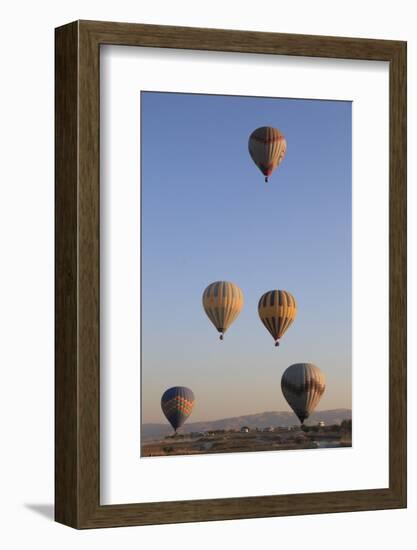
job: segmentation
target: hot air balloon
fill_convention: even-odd
[[[251,158],[265,176],[265,182],[268,182],[268,178],[283,160],[286,153],[286,141],[284,136],[278,129],[271,127],[260,127],[253,131],[249,138],[248,147]]]
[[[275,340],[275,346],[279,346],[279,340],[283,335],[295,319],[297,312],[297,307],[295,299],[289,292],[282,290],[271,290],[262,295],[258,304],[258,313],[262,322]]]
[[[202,298],[203,307],[207,315],[220,334],[220,340],[223,340],[223,336],[226,331],[239,314],[243,306],[244,300],[242,291],[238,286],[233,283],[225,281],[218,281],[212,283],[204,290]]]
[[[281,384],[282,392],[286,400],[303,425],[305,419],[308,418],[318,404],[325,390],[325,377],[321,370],[315,365],[308,363],[300,363],[289,366],[282,375]]]
[[[176,434],[178,428],[182,426],[190,415],[192,411],[195,401],[194,395],[191,389],[180,386],[172,387],[166,390],[162,396],[161,401],[161,406],[163,413],[174,429]]]

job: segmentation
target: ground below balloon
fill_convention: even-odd
[[[229,425],[233,423],[234,427],[225,428],[207,427],[207,423],[194,423],[185,428],[183,432],[173,435],[171,430],[169,434],[163,434],[154,437],[142,438],[141,457],[244,452],[270,451],[285,450],[347,447],[352,446],[352,426],[350,416],[350,411],[342,409],[336,411],[346,415],[342,420],[339,415],[338,421],[327,424],[324,420],[315,421],[311,418],[306,426],[302,427],[294,423],[293,417],[285,418],[287,425],[254,426],[253,422],[274,418],[282,418],[281,413],[265,413],[215,421],[218,424]],[[333,418],[337,416],[335,411],[327,411],[327,415],[322,413],[321,417]],[[205,426],[205,429],[197,430],[199,426]],[[293,424],[287,424],[291,419]],[[240,422],[240,427],[235,425]]]

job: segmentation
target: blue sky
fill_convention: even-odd
[[[205,420],[275,410],[290,410],[280,391],[280,379],[285,368],[295,362],[312,362],[322,369],[327,379],[327,389],[317,410],[351,406],[351,102],[141,92],[142,271],[142,422],[161,422],[160,396],[170,385],[190,386],[196,397],[196,405],[190,420]],[[205,287],[215,280],[228,280],[240,285],[246,299],[243,311],[227,332],[223,342],[202,309],[201,296]],[[283,337],[279,349],[257,316],[257,302],[264,292],[276,288],[290,291],[298,302],[298,317]],[[286,136],[287,155],[267,183],[249,156],[247,144],[250,133],[259,126],[275,126]]]

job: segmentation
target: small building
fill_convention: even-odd
[[[324,421],[320,421],[319,420],[318,425],[320,428],[325,427],[325,423]]]
[[[248,426],[243,426],[242,428],[241,426],[240,432],[243,433],[248,433],[250,430]]]

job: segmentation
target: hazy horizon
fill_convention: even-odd
[[[281,392],[280,382],[283,371],[292,363],[309,362],[316,364],[326,375],[327,388],[316,410],[351,408],[351,102],[214,96],[150,92],[141,92],[142,275],[142,423],[167,423],[160,407],[161,394],[169,387],[178,385],[192,388],[197,401],[189,421],[195,422],[274,411],[291,411]],[[241,313],[220,342],[216,331],[202,308],[201,296],[205,287],[215,280],[230,280],[241,287],[246,302]],[[262,293],[275,288],[289,290],[298,301],[298,316],[277,347],[257,316],[257,303]],[[287,140],[287,155],[267,184],[249,156],[247,144],[250,133],[263,124],[280,128]]]
[[[259,411],[254,413],[250,412],[242,413],[231,416],[225,416],[213,418],[208,418],[195,420],[192,414],[184,425],[185,426],[195,423],[210,422],[215,422],[232,419],[236,418],[270,414],[290,414],[294,416],[294,425],[298,425],[299,422],[291,409],[288,407],[284,410],[271,410]],[[313,410],[312,417],[318,413],[325,413],[342,410],[351,411],[353,410],[349,407],[337,407],[324,409],[319,406]],[[143,424],[165,424],[169,427],[169,424],[164,416],[163,418],[155,422],[143,422]],[[309,423],[310,417],[304,422]]]

